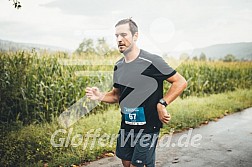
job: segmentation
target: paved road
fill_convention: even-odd
[[[157,149],[156,162],[156,167],[200,167],[204,166],[209,167],[252,167],[252,107],[243,111],[225,117],[217,122],[211,122],[205,126],[180,133],[164,136],[159,141]],[[90,163],[87,167],[121,167],[121,161],[115,157],[109,157],[111,158],[106,158]],[[194,143],[192,143],[192,139],[194,139]]]

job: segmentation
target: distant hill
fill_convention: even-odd
[[[50,52],[51,51],[61,51],[72,52],[68,49],[47,45],[36,44],[26,43],[22,43],[16,42],[5,40],[0,39],[0,51],[11,51],[26,50],[31,51],[33,49],[38,50],[36,51],[42,50],[46,50]]]
[[[191,55],[192,56],[197,56],[199,57],[201,53],[203,53],[208,57],[206,58],[217,59],[224,58],[227,54],[231,54],[235,56],[237,59],[241,59],[252,60],[252,42],[241,42],[243,43],[239,43],[221,44],[214,45],[207,47],[203,48],[199,48],[195,49]]]
[[[243,42],[239,43],[219,44],[217,44],[202,48],[197,48],[193,50],[193,52],[182,51],[178,52],[170,52],[169,55],[178,57],[183,53],[190,53],[190,57],[192,57],[197,56],[199,59],[200,54],[203,53],[205,54],[207,58],[215,59],[223,59],[227,54],[231,54],[235,56],[237,60],[238,58],[239,60],[243,59],[248,60],[252,60],[252,42]],[[10,51],[25,50],[33,50],[31,49],[39,50],[56,51],[61,51],[72,52],[71,50],[63,48],[53,46],[37,44],[23,43],[14,42],[0,39],[0,51],[7,51],[12,50]]]

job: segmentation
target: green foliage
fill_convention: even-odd
[[[207,59],[206,55],[202,52],[199,57],[199,60],[202,61],[206,61]]]
[[[86,57],[97,55],[100,56],[108,56],[115,53],[119,53],[118,52],[116,49],[112,48],[110,48],[105,39],[106,38],[100,38],[95,42],[92,40],[94,39],[84,38],[82,42],[80,43],[78,48],[76,49],[75,53],[79,55],[84,55]]]
[[[99,156],[106,152],[112,152],[115,148],[115,140],[103,140],[101,146],[99,143],[98,137],[104,134],[117,134],[119,129],[120,121],[120,114],[117,107],[116,109],[113,105],[105,114],[101,112],[95,115],[93,114],[81,120],[72,126],[72,134],[70,129],[66,129],[64,134],[61,132],[55,135],[54,140],[56,144],[60,143],[60,139],[63,139],[62,147],[53,147],[51,143],[51,136],[58,130],[63,129],[56,122],[40,124],[33,124],[28,126],[18,125],[19,127],[13,125],[2,130],[6,133],[1,135],[0,145],[1,147],[1,157],[0,166],[34,166],[45,161],[49,162],[49,166],[69,166],[74,163],[86,162],[95,160]],[[77,141],[73,141],[73,139],[77,134],[82,135],[83,142],[76,148],[72,143],[78,143]],[[88,140],[85,134],[94,134],[95,131],[99,132],[95,141],[91,136]],[[69,143],[66,145],[69,136]],[[95,125],[94,122],[98,122]]]
[[[194,61],[198,61],[198,57],[196,56],[195,56],[191,59]]]
[[[76,53],[81,54],[82,52],[87,54],[91,54],[95,51],[94,48],[94,43],[92,39],[88,39],[84,38],[82,42],[80,43],[78,49],[77,47]]]
[[[100,87],[105,91],[111,89],[112,83],[112,79],[113,65],[119,58],[116,53],[110,54],[106,56],[90,55],[85,58],[81,57],[69,58],[63,53],[48,55],[46,53],[39,55],[35,52],[23,52],[9,53],[1,52],[0,55],[0,103],[1,113],[0,122],[7,122],[19,120],[26,124],[34,122],[46,122],[51,121],[61,113],[85,95],[84,89],[88,86],[96,86]],[[202,96],[224,92],[228,91],[232,91],[238,88],[251,88],[252,82],[252,62],[235,62],[231,63],[219,62],[203,62],[187,61],[176,69],[180,73],[188,80],[188,88],[182,93],[181,97],[194,96]],[[84,72],[88,75],[94,70],[95,75],[91,76],[76,75],[80,71]],[[61,61],[69,62],[74,61],[81,64],[73,65],[65,65]],[[104,75],[101,71],[111,71],[111,75]],[[102,104],[99,108],[106,109],[108,104]],[[167,90],[170,85],[166,83],[165,90]],[[105,43],[102,39],[100,42]]]
[[[34,164],[40,161],[41,160],[47,159],[51,160],[53,151],[53,149],[55,150],[52,146],[48,144],[50,141],[50,133],[48,133],[48,128],[43,127],[39,126],[30,125],[19,130],[15,130],[5,129],[6,130],[4,131],[9,130],[9,132],[3,136],[1,134],[1,143],[0,141],[1,149],[1,159],[0,166],[26,166],[30,164]]]
[[[236,61],[236,57],[235,56],[231,54],[227,54],[224,58],[223,61],[226,62],[232,62]]]
[[[79,76],[75,75],[75,71],[85,71],[91,67],[87,66],[66,66],[59,63],[57,55],[47,56],[39,56],[35,53],[20,52],[14,53],[5,53],[1,52],[0,55],[0,88],[1,94],[0,94],[1,122],[10,122],[20,120],[26,124],[34,122],[44,122],[51,121],[61,113],[85,95],[85,89],[87,85],[97,85],[102,84],[104,89],[107,89],[111,85],[103,83],[106,78],[97,76],[92,77],[88,76]],[[106,109],[108,105],[104,104],[101,108]],[[100,67],[92,67],[98,71]]]
[[[26,124],[33,122],[51,121],[61,113],[85,95],[84,89],[88,86],[96,86],[101,87],[103,91],[111,89],[112,83],[112,75],[103,75],[100,71],[113,71],[113,65],[119,58],[116,53],[110,54],[106,56],[98,56],[91,55],[81,59],[77,57],[72,59],[67,57],[64,53],[56,54],[50,56],[45,53],[39,56],[36,52],[24,52],[8,53],[0,52],[0,87],[1,95],[0,93],[1,122],[7,122],[20,120]],[[252,82],[252,69],[251,62],[237,62],[233,63],[213,62],[202,62],[189,61],[179,66],[176,70],[182,74],[188,81],[188,88],[182,93],[181,97],[194,96],[202,96],[219,93],[227,91],[232,91],[238,88],[251,88]],[[95,76],[82,76],[77,75],[78,70],[88,74],[92,71],[97,71]],[[60,60],[68,62],[73,61],[84,64],[70,65],[64,65]],[[104,104],[98,107],[105,109],[108,107],[108,104]],[[165,91],[170,85],[165,83]],[[103,43],[102,39],[100,42]]]
[[[188,82],[188,85],[186,89],[182,94],[181,97],[194,96],[203,96],[207,95],[220,93],[228,91],[233,91],[238,88],[244,89],[245,88],[251,88],[252,82],[252,62],[237,62],[233,63],[215,62],[198,62],[192,61],[190,62],[186,62],[179,66],[176,70],[184,76]],[[169,85],[165,83],[165,89],[168,89]]]

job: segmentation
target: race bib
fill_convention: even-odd
[[[125,121],[126,124],[133,125],[142,125],[146,124],[145,116],[144,112],[144,108],[142,107],[134,108],[130,108],[124,107]]]

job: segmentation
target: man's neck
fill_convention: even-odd
[[[131,51],[124,55],[125,61],[127,63],[128,63],[136,59],[138,56],[140,52],[140,49],[136,46],[134,47],[133,47]]]

